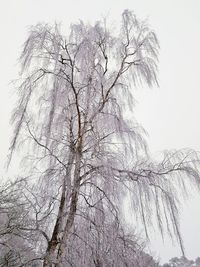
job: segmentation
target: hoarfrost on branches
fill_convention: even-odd
[[[198,154],[193,150],[169,151],[163,152],[163,160],[158,162],[150,158],[145,140],[145,132],[132,115],[132,121],[126,120],[125,112],[133,112],[134,104],[134,87],[142,83],[152,86],[157,84],[157,66],[159,45],[155,34],[144,21],[139,21],[132,12],[125,10],[122,15],[121,26],[117,34],[113,35],[104,23],[98,22],[93,26],[81,22],[71,25],[71,31],[67,37],[62,35],[58,25],[39,24],[31,28],[20,58],[22,81],[18,91],[19,101],[13,113],[14,134],[10,149],[9,164],[18,144],[29,146],[29,155],[25,158],[29,165],[30,182],[26,187],[25,202],[30,203],[30,219],[26,221],[30,234],[30,240],[37,229],[37,245],[32,244],[32,254],[25,257],[26,261],[51,266],[147,266],[142,259],[146,257],[135,237],[126,231],[122,218],[123,198],[130,192],[135,215],[141,218],[147,238],[148,229],[151,224],[151,214],[155,214],[160,233],[166,232],[176,236],[184,255],[184,249],[179,228],[177,198],[177,192],[186,192],[185,182],[186,178],[199,189]],[[21,256],[21,266],[26,263]]]

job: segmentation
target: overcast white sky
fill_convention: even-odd
[[[28,26],[41,22],[62,22],[63,27],[81,19],[85,21],[92,22],[99,19],[103,16],[108,16],[110,21],[120,21],[120,15],[124,9],[134,10],[137,16],[141,18],[148,17],[150,25],[155,29],[161,44],[159,74],[160,88],[137,90],[136,97],[138,101],[136,112],[137,118],[143,125],[149,133],[149,145],[153,152],[165,149],[190,147],[200,151],[200,128],[199,124],[200,112],[200,107],[199,103],[200,95],[199,79],[200,75],[200,0],[103,0],[99,1],[93,0],[8,0],[0,0],[0,34],[1,38],[0,45],[0,120],[1,124],[0,139],[0,165],[2,170],[9,144],[9,137],[10,133],[9,120],[11,110],[14,104],[14,99],[11,94],[9,82],[17,77],[17,60],[22,44],[26,39]],[[181,226],[184,236],[187,257],[194,258],[200,255],[200,197],[194,194],[193,199],[183,206],[181,218]],[[167,241],[164,247],[159,238],[155,238],[152,242],[151,246],[156,256],[160,256],[163,262],[174,256],[179,256],[179,249]]]

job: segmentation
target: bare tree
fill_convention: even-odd
[[[25,178],[21,179],[18,179],[14,182],[9,182],[1,186],[0,191],[0,266],[25,266],[26,261],[30,263],[29,266],[32,266],[31,263],[43,260],[37,256],[37,252],[38,240],[41,244],[41,236],[43,236],[43,239],[47,237],[40,227],[42,227],[42,217],[39,211],[37,213],[37,204],[39,200],[34,201],[33,194],[28,188],[27,182]],[[40,226],[39,225],[38,218],[41,217]]]
[[[132,12],[125,10],[122,15],[121,27],[113,33],[109,31],[105,22],[98,22],[93,26],[80,23],[71,25],[71,30],[67,38],[62,35],[58,25],[52,26],[41,24],[31,27],[28,39],[25,43],[20,59],[22,66],[22,82],[19,88],[19,101],[12,118],[15,128],[11,147],[10,160],[17,145],[22,142],[30,147],[28,155],[26,159],[29,163],[29,174],[35,182],[33,195],[34,203],[44,214],[42,222],[35,218],[46,241],[42,243],[45,249],[43,266],[133,266],[136,256],[133,252],[135,244],[133,238],[129,239],[123,229],[122,214],[124,196],[130,191],[135,214],[141,217],[147,237],[148,227],[151,223],[151,214],[155,213],[161,234],[166,229],[177,237],[184,254],[184,250],[178,222],[177,189],[185,191],[185,182],[187,178],[199,188],[198,155],[192,150],[165,152],[162,160],[158,162],[150,158],[144,137],[145,132],[134,118],[130,121],[126,119],[125,112],[132,113],[134,105],[134,87],[142,83],[151,86],[157,83],[157,58],[159,45],[155,34],[145,22],[138,20]]]

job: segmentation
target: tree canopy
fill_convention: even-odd
[[[134,214],[141,219],[147,239],[148,229],[155,217],[161,234],[168,233],[176,236],[184,255],[184,248],[179,228],[178,211],[178,194],[186,191],[186,179],[199,189],[200,182],[198,165],[199,161],[197,152],[188,149],[176,151],[165,151],[160,161],[151,158],[145,138],[145,132],[134,117],[134,88],[142,84],[150,87],[157,84],[158,41],[154,32],[145,21],[138,20],[132,11],[125,10],[122,15],[121,24],[118,30],[111,32],[104,21],[91,25],[81,22],[71,25],[69,35],[63,35],[58,25],[39,24],[31,27],[20,58],[21,66],[21,80],[18,90],[18,103],[13,113],[12,120],[14,127],[14,133],[10,149],[9,164],[17,147],[25,147],[27,152],[24,161],[27,168],[27,176],[17,180],[13,185],[13,198],[12,207],[5,212],[3,230],[7,232],[2,238],[15,236],[22,247],[26,245],[26,250],[17,248],[7,240],[0,245],[4,247],[4,256],[10,253],[16,262],[15,266],[25,266],[28,262],[30,266],[102,266],[149,266],[157,264],[152,258],[144,253],[141,245],[134,234],[127,231],[123,216],[123,202],[125,195],[130,194]],[[126,117],[127,111],[131,116],[131,120]],[[11,212],[14,217],[10,220]]]

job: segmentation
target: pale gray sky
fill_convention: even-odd
[[[199,66],[200,58],[200,0],[103,0],[99,1],[91,0],[5,0],[0,0],[0,31],[1,35],[0,50],[0,75],[0,120],[1,124],[0,139],[0,166],[3,167],[9,144],[10,127],[8,122],[14,101],[11,94],[9,82],[17,77],[17,60],[22,44],[26,39],[28,26],[41,22],[62,22],[63,27],[81,19],[85,21],[92,22],[99,19],[103,16],[108,16],[110,21],[120,21],[120,15],[124,9],[132,9],[140,19],[148,17],[151,26],[156,32],[161,44],[159,74],[160,88],[138,90],[135,95],[138,102],[136,112],[137,118],[143,125],[149,133],[149,144],[153,153],[164,149],[190,147],[200,151],[200,128],[199,124],[200,110],[199,100],[200,96],[200,89],[199,84],[200,70]],[[186,251],[189,258],[200,256],[200,197],[194,194],[194,198],[183,206],[181,218],[181,226],[184,236]],[[168,239],[163,247],[159,237],[152,241],[152,251],[164,261],[180,253],[178,247],[173,247]]]

